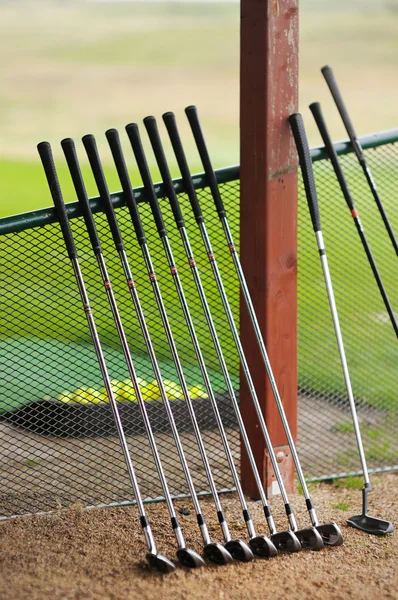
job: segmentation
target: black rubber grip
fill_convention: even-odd
[[[131,216],[137,239],[140,245],[146,244],[146,239],[137,206],[132,186],[130,180],[122,149],[118,132],[116,129],[110,129],[106,131],[106,135],[112,154],[124,194],[125,200]]]
[[[315,182],[312,164],[308,142],[301,113],[294,113],[289,117],[289,121],[293,134],[298,153],[309,209],[313,226],[315,232],[321,230],[321,225],[318,202]]]
[[[77,254],[76,249],[71,230],[57,174],[52,154],[51,145],[47,142],[40,142],[37,147],[43,166],[54,205],[58,221],[59,221],[67,250],[70,259],[77,259]]]
[[[86,226],[94,252],[97,255],[102,252],[98,235],[89,202],[78,159],[74,142],[72,138],[67,138],[61,141],[61,145],[66,159],[76,193],[83,215]]]
[[[126,126],[126,131],[130,141],[141,176],[143,182],[146,195],[149,201],[156,225],[159,235],[162,238],[167,236],[167,231],[163,219],[159,204],[151,176],[150,171],[142,144],[138,126],[136,123],[131,123]]]
[[[350,191],[340,163],[323,115],[319,101],[310,105],[309,107],[313,115],[325,146],[326,151],[331,162],[341,189],[347,204],[350,210],[354,210],[354,201]]]
[[[346,107],[332,69],[330,66],[326,65],[321,70],[322,73],[329,88],[336,105],[344,124],[354,150],[357,155],[359,160],[363,161],[364,157],[363,150],[359,141],[352,122]]]
[[[101,162],[98,151],[97,145],[94,136],[89,134],[82,137],[83,144],[85,148],[96,183],[98,190],[109,224],[115,245],[118,251],[122,251],[124,248],[123,242],[117,222],[111,200],[108,187]]]
[[[182,214],[171,176],[161,140],[155,117],[151,116],[147,116],[143,121],[147,131],[152,147],[161,175],[176,223],[177,227],[180,229],[185,226],[184,220]]]
[[[203,218],[202,213],[193,183],[191,175],[185,154],[179,134],[176,122],[175,116],[172,112],[163,113],[163,120],[166,126],[173,148],[182,177],[184,187],[190,201],[195,218],[198,223],[203,223]]]
[[[188,106],[185,110],[198,150],[203,166],[208,184],[210,188],[216,207],[220,219],[226,217],[226,213],[219,189],[216,177],[210,158],[207,148],[204,136],[199,119],[198,112],[196,106]]]

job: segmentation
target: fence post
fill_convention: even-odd
[[[241,163],[241,196],[240,217],[242,262],[272,365],[293,435],[297,435],[297,159],[287,117],[298,109],[298,0],[241,0],[241,89],[240,93]],[[292,490],[294,479],[293,465],[272,393],[247,313],[242,298],[240,321],[241,337],[273,444],[281,460],[281,469],[288,489]],[[265,489],[270,494],[278,491],[244,377],[241,372],[241,406]],[[245,493],[253,497],[258,495],[245,451],[241,444],[241,477]]]

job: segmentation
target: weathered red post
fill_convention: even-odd
[[[240,116],[241,138],[241,259],[282,399],[294,437],[297,433],[297,157],[287,118],[298,107],[298,0],[241,0],[241,112]],[[280,419],[243,299],[241,305],[241,336],[268,428],[275,448],[285,455],[280,467],[289,491],[293,486],[294,476],[293,465]],[[243,374],[241,374],[241,406],[265,489],[270,493],[275,490],[274,477]],[[252,497],[258,496],[246,454],[242,445],[241,477],[245,492]]]

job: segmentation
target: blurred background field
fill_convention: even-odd
[[[104,142],[104,131],[110,127],[122,128],[130,121],[141,121],[144,116],[172,110],[179,116],[193,171],[202,170],[181,113],[186,105],[194,103],[199,107],[215,163],[219,167],[239,163],[239,2],[82,2],[29,2],[25,0],[0,4],[0,124],[2,134],[0,138],[0,217],[50,205],[49,198],[36,151],[36,143],[47,138],[57,148],[62,137],[71,136],[78,140],[89,131],[97,135],[105,162],[110,163],[110,154]],[[300,5],[300,107],[306,117],[311,144],[318,145],[319,139],[307,107],[311,101],[320,100],[323,104],[335,140],[346,137],[319,69],[326,63],[332,64],[360,134],[393,127],[396,123],[396,98],[393,91],[397,76],[398,28],[398,4],[392,0],[301,0]],[[66,199],[73,200],[73,193],[61,161],[61,174],[67,190]],[[107,169],[112,189],[120,188],[112,169]],[[133,180],[138,184],[140,179],[132,168]],[[89,190],[93,195],[96,188],[91,184]]]

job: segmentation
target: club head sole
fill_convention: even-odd
[[[221,544],[212,542],[206,545],[203,550],[204,556],[210,561],[220,565],[225,565],[233,562],[233,558],[227,549],[223,546]]]
[[[315,528],[316,527],[308,527],[294,532],[300,543],[302,548],[309,549],[316,551],[322,550],[324,548],[324,544],[321,536]]]
[[[199,568],[205,565],[205,561],[198,553],[191,549],[187,548],[180,548],[176,553],[178,559],[181,564],[186,567],[193,569]]]
[[[302,547],[300,542],[295,534],[291,531],[282,531],[271,535],[271,539],[273,543],[279,552],[286,552],[293,553],[301,551]]]
[[[329,524],[324,524],[316,526],[316,530],[318,531],[322,538],[324,545],[333,546],[341,546],[344,542],[343,536],[339,528],[336,523],[327,523]]]
[[[169,573],[176,570],[176,565],[169,559],[160,554],[155,554],[147,553],[146,558],[151,567],[157,570],[162,573]]]
[[[265,557],[267,558],[276,556],[279,552],[273,543],[268,537],[264,536],[257,536],[249,540],[249,545],[252,551],[256,556]]]
[[[363,514],[354,516],[347,520],[347,524],[352,527],[372,535],[381,536],[387,535],[394,532],[394,528],[393,524],[389,521]]]
[[[249,546],[242,540],[238,539],[234,539],[229,541],[225,544],[225,547],[234,559],[240,561],[245,562],[249,562],[254,559],[253,553]]]

